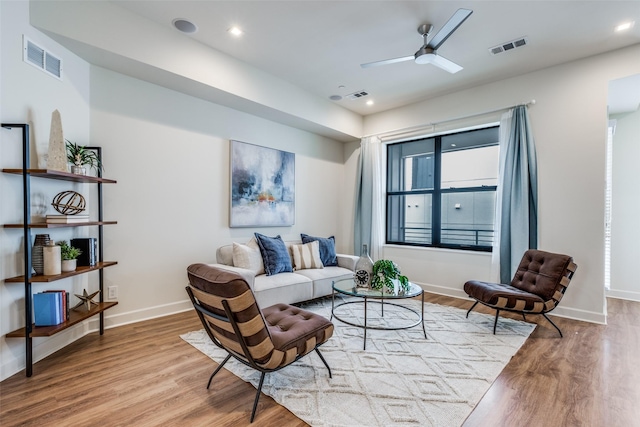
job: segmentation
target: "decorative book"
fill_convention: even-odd
[[[62,305],[63,297],[61,292],[47,292],[43,293],[33,294],[34,318],[35,326],[47,326],[58,325],[64,321]]]
[[[89,215],[46,215],[46,223],[60,223],[67,224],[76,223],[89,222]]]

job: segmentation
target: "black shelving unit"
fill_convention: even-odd
[[[103,269],[118,264],[114,261],[103,261],[103,226],[117,223],[113,221],[104,221],[103,216],[103,205],[102,184],[116,183],[116,181],[102,178],[100,169],[97,176],[87,176],[46,169],[30,169],[29,124],[1,123],[2,128],[11,129],[22,129],[22,169],[3,169],[2,172],[21,176],[23,189],[23,220],[21,224],[4,224],[6,229],[22,229],[24,234],[24,275],[5,279],[5,284],[12,283],[24,283],[25,309],[25,326],[9,333],[5,336],[13,338],[25,337],[25,372],[27,377],[31,377],[33,372],[33,354],[32,337],[40,337],[51,336],[95,315],[99,315],[100,321],[100,334],[104,334],[104,311],[118,303],[104,301],[104,274]],[[80,267],[74,271],[50,276],[42,275],[32,276],[31,271],[32,252],[31,243],[31,230],[42,228],[77,227],[83,226],[98,226],[98,262],[96,266],[88,267]],[[31,190],[30,186],[32,177],[83,183],[92,183],[97,185],[98,211],[98,220],[85,223],[63,224],[30,223],[31,215],[30,207]],[[35,327],[32,323],[32,283],[51,282],[97,270],[99,274],[99,304],[85,312],[72,312],[69,319],[59,325],[42,327]],[[95,151],[100,161],[102,161],[101,147],[86,147]]]

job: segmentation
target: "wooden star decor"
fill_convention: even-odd
[[[91,303],[97,306],[99,304],[91,300],[101,291],[99,290],[94,292],[90,294],[87,293],[86,289],[83,289],[83,295],[74,294],[75,296],[81,300],[77,305],[73,307],[74,311],[77,308],[83,306],[81,305],[86,305],[87,311],[90,311],[91,307]]]

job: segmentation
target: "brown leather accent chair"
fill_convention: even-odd
[[[204,327],[214,344],[228,352],[227,356],[211,375],[207,387],[209,388],[213,378],[231,357],[248,366],[260,371],[261,375],[249,422],[253,422],[264,379],[266,373],[282,369],[314,350],[327,368],[331,379],[331,370],[318,348],[333,335],[334,325],[324,317],[287,304],[276,304],[261,310],[247,282],[237,273],[204,264],[192,264],[187,270],[190,284],[186,289]]]
[[[524,255],[510,284],[504,284],[490,283],[472,280],[465,283],[464,290],[468,295],[476,301],[467,313],[466,318],[479,302],[496,310],[493,332],[495,334],[499,314],[501,310],[521,313],[526,321],[525,314],[540,314],[552,324],[562,337],[562,331],[545,315],[558,305],[576,270],[577,266],[570,256],[535,250],[527,250]]]

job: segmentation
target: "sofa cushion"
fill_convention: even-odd
[[[258,243],[263,260],[265,272],[268,276],[283,272],[292,272],[293,270],[290,256],[286,246],[280,235],[273,237],[266,236],[259,233],[255,233],[256,238]]]
[[[266,307],[278,303],[285,303],[289,304],[309,300],[313,298],[313,282],[308,278],[297,273],[281,273],[271,276],[265,274],[256,276],[254,283],[253,290],[260,307]],[[324,271],[322,270],[302,270],[305,271]]]
[[[303,243],[309,243],[313,241],[318,241],[320,249],[320,257],[322,262],[324,266],[336,266],[338,265],[336,256],[335,241],[334,235],[327,238],[316,237],[305,234],[301,234],[301,239]]]
[[[309,243],[291,246],[291,250],[293,257],[293,266],[295,270],[310,269],[322,269],[324,266],[320,258],[319,245],[319,241],[314,241]]]
[[[323,269],[309,269],[296,271],[296,274],[306,277],[312,281],[313,285],[313,294],[312,298],[316,298],[327,295],[331,295],[333,282],[342,279],[352,278],[354,273],[353,271],[345,268],[334,266],[330,266]]]
[[[233,242],[233,251],[232,258],[234,266],[251,270],[257,275],[265,273],[262,255],[258,244],[255,238],[252,238],[246,245]]]

